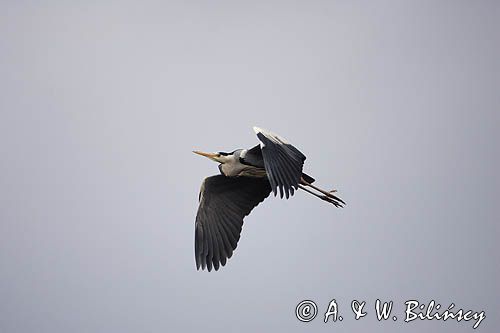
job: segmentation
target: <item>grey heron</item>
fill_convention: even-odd
[[[304,162],[306,158],[298,149],[274,133],[255,127],[253,128],[260,142],[259,144],[249,149],[238,149],[229,153],[224,152],[208,153],[197,151],[192,151],[219,163],[220,175],[209,176],[203,181],[199,194],[199,206],[196,217],[195,226],[195,259],[197,269],[218,270],[220,266],[224,266],[235,250],[239,240],[244,218],[261,202],[272,192],[277,196],[288,198],[293,195],[295,190],[301,189],[337,207],[341,207],[346,204],[343,200],[333,194],[336,190],[326,191],[312,184],[316,180],[302,171]]]

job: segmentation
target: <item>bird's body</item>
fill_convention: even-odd
[[[328,192],[312,185],[315,179],[302,172],[303,164],[306,158],[299,150],[277,135],[259,128],[253,127],[261,143],[250,149],[239,149],[229,153],[206,153],[195,151],[199,155],[205,156],[220,163],[219,167],[220,175],[212,176],[205,179],[201,186],[199,198],[200,202],[196,218],[195,233],[195,256],[197,268],[218,270],[220,265],[224,266],[227,259],[231,257],[239,239],[244,217],[250,213],[253,208],[274,192],[275,196],[279,193],[282,199],[284,195],[288,199],[299,188],[341,208],[344,201],[332,194],[335,190]],[[318,194],[305,187],[310,187],[322,194]]]
[[[237,177],[241,176],[252,177],[266,177],[266,174],[264,166],[253,165],[246,162],[245,157],[247,154],[248,150],[244,149],[238,149],[231,154],[226,156],[225,163],[220,164],[219,169],[222,175],[229,177]]]

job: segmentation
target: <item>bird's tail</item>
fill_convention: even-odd
[[[307,183],[312,184],[315,180],[314,178],[304,173],[302,173],[302,177]]]

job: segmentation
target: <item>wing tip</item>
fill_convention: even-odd
[[[263,129],[259,127],[255,126],[253,126],[253,129],[256,134],[261,133],[259,132],[263,132]]]

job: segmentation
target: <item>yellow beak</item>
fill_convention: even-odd
[[[217,161],[216,159],[219,155],[220,154],[214,153],[209,153],[198,151],[193,151],[193,153],[203,156],[204,156],[213,160]]]

